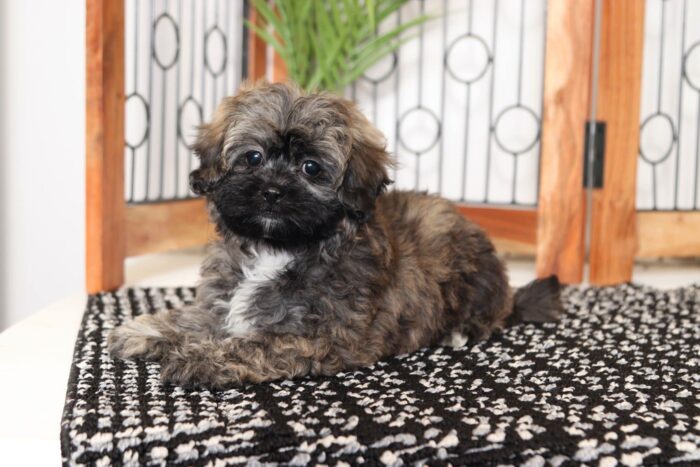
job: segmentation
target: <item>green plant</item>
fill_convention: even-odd
[[[269,28],[247,22],[248,26],[276,51],[287,67],[288,77],[307,90],[325,89],[337,91],[350,84],[381,58],[391,53],[409,38],[401,38],[402,33],[426,21],[428,16],[420,16],[381,34],[377,34],[379,24],[403,6],[409,0],[274,0],[271,5],[267,0],[251,0],[252,4]]]

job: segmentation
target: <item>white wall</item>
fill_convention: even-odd
[[[0,146],[0,331],[56,299],[84,291],[84,35],[85,9],[83,0],[0,0]]]

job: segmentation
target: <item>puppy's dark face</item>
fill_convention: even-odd
[[[278,131],[271,126],[259,122],[259,139],[251,130],[238,135],[229,148],[225,145],[223,150],[229,165],[220,182],[208,195],[215,206],[226,228],[240,235],[282,243],[298,244],[330,235],[345,211],[336,194],[338,183],[344,169],[334,157],[328,157],[313,134],[307,134],[304,128],[291,128],[287,131]]]
[[[384,150],[384,138],[350,102],[332,95],[304,95],[292,86],[279,84],[263,84],[242,90],[237,96],[223,100],[212,123],[202,126],[195,149],[201,160],[200,168],[190,175],[193,192],[207,196],[213,204],[219,219],[219,227],[238,235],[285,245],[303,244],[326,238],[336,231],[339,222],[346,217],[354,222],[365,222],[371,214],[376,198],[388,182],[386,168],[390,158]]]

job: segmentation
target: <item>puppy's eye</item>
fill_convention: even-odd
[[[263,159],[263,157],[261,153],[257,151],[251,151],[247,153],[246,153],[245,157],[249,166],[254,167],[258,166],[262,163]]]
[[[321,166],[313,160],[308,160],[302,163],[302,171],[307,175],[313,177],[319,174],[321,170]]]

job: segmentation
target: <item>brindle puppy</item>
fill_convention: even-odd
[[[536,281],[512,294],[503,265],[483,231],[460,215],[449,201],[434,196],[404,192],[385,192],[391,160],[383,137],[350,101],[331,94],[304,94],[295,87],[281,84],[258,84],[224,100],[211,123],[202,126],[195,148],[202,165],[191,174],[191,188],[208,199],[211,218],[220,233],[203,265],[195,304],[183,309],[141,316],[113,331],[108,342],[112,355],[123,359],[142,358],[160,362],[164,381],[218,387],[312,374],[331,375],[340,371],[369,365],[380,359],[433,345],[456,332],[483,339],[509,322],[556,320],[561,308],[556,277]]]

